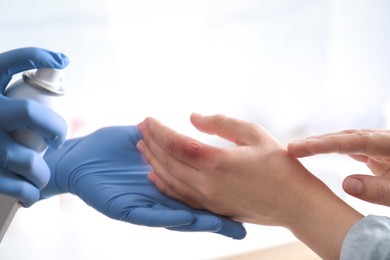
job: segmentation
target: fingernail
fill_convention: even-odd
[[[147,178],[154,184],[156,183],[155,175],[152,171],[151,173],[147,174]]]
[[[358,195],[362,194],[363,190],[363,184],[361,180],[354,178],[347,178],[344,182],[343,187],[346,192],[352,195]]]
[[[144,145],[142,140],[140,141],[136,144],[136,147],[142,154],[144,150]]]
[[[312,143],[320,141],[320,139],[318,137],[314,136],[310,137],[309,137],[302,139],[297,139],[292,141],[291,143],[297,144]]]
[[[144,130],[144,125],[142,122],[138,124],[137,127],[137,128],[142,135]]]
[[[146,128],[149,127],[149,119],[147,118],[145,119],[144,119],[143,123]]]

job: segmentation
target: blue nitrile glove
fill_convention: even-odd
[[[22,48],[0,53],[0,166],[0,193],[14,197],[20,201],[23,206],[28,207],[38,200],[40,191],[50,179],[50,172],[48,167],[44,160],[34,151],[18,144],[10,138],[9,134],[12,130],[27,128],[43,136],[49,145],[59,146],[64,142],[66,135],[66,124],[64,120],[50,109],[34,101],[17,100],[4,96],[4,92],[13,75],[17,73],[36,68],[52,68],[61,69],[67,66],[69,60],[65,55],[38,48]]]
[[[214,232],[237,239],[245,238],[246,232],[242,224],[220,216],[204,211],[196,210],[163,195],[147,178],[147,174],[151,169],[137,149],[136,144],[142,138],[136,126],[119,126],[103,128],[85,137],[68,140],[60,150],[49,149],[44,157],[50,167],[52,176],[48,184],[41,192],[42,198],[47,198],[57,194],[70,192],[78,196],[95,209],[111,218],[135,224],[153,227],[163,227],[174,230],[183,231],[205,231]]]

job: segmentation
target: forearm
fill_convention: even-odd
[[[342,245],[346,235],[353,225],[363,218],[363,216],[343,201],[337,196],[323,183],[307,171],[307,183],[304,194],[300,194],[300,201],[295,221],[291,221],[288,227],[293,233],[298,238],[324,259],[339,259]]]

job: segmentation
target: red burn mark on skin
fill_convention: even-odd
[[[199,144],[195,143],[192,143],[191,141],[190,145],[193,149],[198,151],[199,149],[200,151],[200,147]]]
[[[191,158],[195,158],[199,156],[202,149],[201,144],[198,143],[194,141],[187,141],[185,145],[183,146],[182,147],[182,152],[185,156],[189,156]]]

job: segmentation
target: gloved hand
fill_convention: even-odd
[[[172,230],[183,231],[205,231],[214,232],[237,239],[243,239],[247,233],[241,223],[204,211],[196,210],[167,197],[158,191],[154,185],[147,178],[147,174],[151,169],[136,148],[137,142],[142,138],[135,125],[103,128],[83,138],[68,140],[61,150],[49,149],[44,157],[50,168],[52,176],[47,186],[43,189],[41,194],[44,199],[57,194],[69,192],[78,196],[95,209],[111,218],[135,224],[156,227],[164,227]]]
[[[27,128],[43,136],[50,146],[51,145],[58,147],[64,142],[66,135],[66,123],[62,118],[50,109],[34,101],[19,100],[10,98],[4,96],[4,92],[13,75],[23,71],[38,68],[52,68],[61,69],[67,66],[69,60],[65,55],[38,48],[21,48],[2,53],[0,55],[0,169],[0,193],[17,198],[24,207],[28,207],[38,200],[40,191],[46,184],[49,180],[50,176],[49,168],[43,159],[34,151],[16,143],[9,135],[13,130]]]

